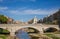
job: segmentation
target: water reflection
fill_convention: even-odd
[[[16,38],[17,37],[20,39],[30,39],[29,35],[28,34],[25,30],[21,30],[17,32],[19,33],[16,34]]]

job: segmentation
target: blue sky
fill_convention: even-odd
[[[54,13],[54,12],[58,11],[58,10],[60,7],[60,0],[0,0],[0,14],[2,14],[14,19],[15,20],[21,20],[22,21],[23,20],[25,22],[33,18],[35,17],[33,16],[37,16],[38,19],[40,19],[44,17]]]

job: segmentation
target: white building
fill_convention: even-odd
[[[33,20],[33,24],[36,24],[38,20],[36,16],[35,16]]]

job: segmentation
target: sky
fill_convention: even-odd
[[[14,19],[15,20],[24,21],[25,22],[35,17],[35,16],[39,19],[41,19],[56,12],[60,9],[60,0],[0,0],[0,14],[2,14],[9,17]]]

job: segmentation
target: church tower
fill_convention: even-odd
[[[33,24],[36,24],[37,22],[38,21],[36,15],[33,20]]]

